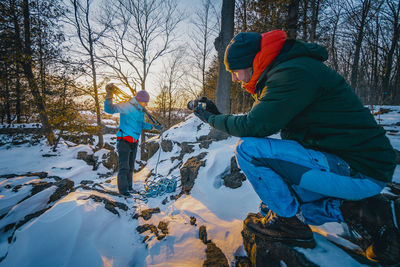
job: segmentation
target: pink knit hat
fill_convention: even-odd
[[[138,102],[149,102],[150,97],[148,93],[144,90],[142,90],[138,92],[135,97]]]

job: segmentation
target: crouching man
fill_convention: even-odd
[[[145,122],[144,113],[144,109],[148,104],[150,97],[146,91],[142,90],[137,93],[135,97],[131,98],[129,101],[117,104],[113,103],[113,96],[115,88],[113,84],[111,83],[106,85],[106,96],[104,104],[104,111],[110,114],[120,113],[120,121],[119,130],[117,133],[118,169],[118,175],[117,180],[119,192],[124,195],[129,196],[129,192],[133,190],[132,185],[132,180],[137,149],[140,136],[143,129],[154,129],[161,130],[161,126],[152,124]]]
[[[360,100],[342,77],[323,63],[328,57],[326,49],[318,45],[287,39],[284,31],[276,30],[262,34],[245,32],[234,37],[225,52],[225,65],[234,82],[239,82],[256,100],[248,115],[221,115],[211,100],[206,100],[206,110],[198,107],[193,111],[199,118],[213,127],[234,136],[241,137],[236,148],[237,162],[263,203],[268,209],[268,214],[245,221],[247,229],[268,240],[286,242],[307,247],[316,246],[309,224],[318,225],[328,222],[344,222],[370,243],[365,248],[367,257],[384,265],[400,263],[400,200],[393,202],[379,193],[391,179],[396,165],[396,155],[382,127],[378,125],[368,109],[363,106]],[[267,137],[280,131],[282,140]]]

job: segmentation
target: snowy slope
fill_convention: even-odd
[[[211,143],[208,148],[201,148],[198,141],[199,137],[209,134],[210,128],[192,115],[186,120],[163,133],[163,140],[169,140],[174,144],[170,152],[161,151],[148,160],[147,165],[139,172],[134,175],[134,188],[139,191],[144,190],[144,180],[157,165],[157,175],[173,178],[177,176],[178,184],[176,192],[153,198],[145,199],[136,194],[131,199],[116,195],[116,173],[110,177],[98,178],[110,171],[101,164],[96,171],[83,161],[76,158],[79,151],[93,152],[91,145],[81,145],[70,147],[62,141],[57,152],[52,152],[45,144],[43,140],[38,144],[4,145],[0,147],[0,178],[0,227],[0,266],[202,266],[206,256],[205,246],[198,237],[199,226],[206,225],[208,236],[223,252],[232,265],[236,256],[245,255],[241,236],[242,224],[248,213],[258,211],[259,198],[254,192],[247,180],[237,190],[225,187],[221,177],[229,168],[235,145],[238,139],[233,137]],[[348,246],[347,241],[338,236],[343,232],[342,226],[336,222],[313,228],[318,246],[314,249],[298,249],[319,266],[363,266],[327,239],[333,239]],[[182,196],[176,200],[172,200],[168,197],[180,192],[180,166],[190,158],[196,156],[206,151],[205,165],[199,168],[199,173],[190,194]],[[395,125],[400,119],[400,107],[390,107],[393,111],[376,117],[389,131],[388,136],[395,147],[400,150],[399,126]],[[56,201],[49,203],[49,198],[56,189],[55,183],[57,179],[53,177],[72,180],[76,190]],[[140,234],[135,230],[139,225],[150,224],[157,226],[161,222],[168,223],[168,235],[160,240],[148,231]],[[141,217],[137,219],[131,218],[147,208],[160,208],[160,213],[156,213],[147,221]],[[25,219],[28,214],[45,209],[43,213],[25,222],[13,232],[12,223]],[[193,152],[184,155],[182,161],[178,159],[181,149],[178,143],[187,142],[193,145]],[[30,197],[30,191],[40,182],[53,183],[49,187]],[[25,175],[29,172],[48,172],[48,177]],[[86,187],[79,186],[82,180],[90,180],[94,182]],[[106,142],[115,143],[112,135],[105,135]],[[117,205],[113,212],[105,208],[110,203]],[[395,180],[400,182],[400,171],[396,169]],[[196,225],[190,225],[190,217],[196,217]],[[99,157],[107,151],[95,152]],[[1,136],[3,144],[9,137]],[[3,175],[17,174],[9,179]],[[46,154],[52,154],[52,157],[42,157]],[[147,240],[142,242],[147,235]]]

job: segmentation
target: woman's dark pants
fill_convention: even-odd
[[[117,143],[117,147],[119,159],[118,160],[119,164],[118,171],[118,177],[117,181],[118,185],[118,189],[121,194],[125,194],[128,190],[132,190],[132,180],[137,149],[138,143],[131,143],[123,139],[119,139]]]

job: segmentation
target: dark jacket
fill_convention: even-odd
[[[355,93],[342,77],[323,63],[327,58],[327,51],[319,45],[295,41],[286,41],[282,51],[266,69],[260,77],[256,86],[256,101],[248,115],[214,115],[209,118],[209,123],[214,127],[235,136],[242,137],[250,136],[255,137],[265,137],[280,131],[282,139],[296,140],[305,147],[336,154],[347,162],[353,170],[385,182],[391,181],[396,164],[396,155],[382,127],[377,124],[369,109],[365,108]]]

